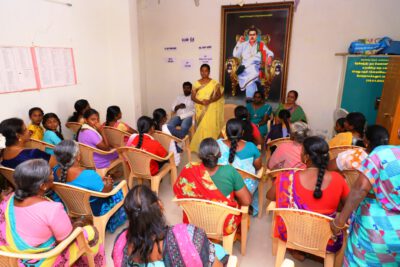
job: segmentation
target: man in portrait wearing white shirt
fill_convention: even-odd
[[[174,102],[172,106],[172,111],[176,113],[176,116],[172,117],[168,124],[168,128],[172,135],[182,139],[186,136],[188,132],[192,125],[192,118],[195,113],[194,103],[191,99],[192,84],[189,82],[183,82],[183,94],[178,96]],[[176,129],[177,125],[181,127],[181,129]]]
[[[248,100],[253,98],[254,93],[258,90],[257,83],[260,85],[260,69],[264,70],[268,67],[266,66],[271,64],[274,56],[273,52],[269,50],[266,44],[258,39],[258,31],[253,25],[248,31],[248,40],[246,41],[244,36],[240,37],[233,51],[233,56],[241,60],[241,64],[237,70],[239,86],[242,91],[246,90],[246,99]]]

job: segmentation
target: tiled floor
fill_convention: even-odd
[[[272,256],[271,227],[271,216],[266,216],[264,212],[263,218],[251,218],[250,226],[247,245],[247,251],[245,256],[240,255],[240,243],[235,241],[233,252],[238,258],[238,265],[242,267],[265,267],[274,266],[275,262],[275,257]],[[165,207],[165,214],[168,224],[172,225],[181,222],[182,216],[181,209],[176,204],[171,201],[174,197],[169,177],[165,177],[161,183],[159,195]],[[125,227],[122,227],[113,234],[106,233],[106,245],[105,245],[107,257],[107,266],[113,266],[111,255],[113,245],[116,235]],[[295,261],[295,267],[320,267],[324,264],[308,259],[303,262]],[[192,155],[192,160],[196,159],[196,155]],[[292,259],[290,255],[287,253],[286,257]],[[187,159],[183,159],[185,164]],[[179,167],[178,174],[180,169]]]

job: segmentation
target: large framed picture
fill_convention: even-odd
[[[220,71],[221,75],[220,80],[225,88],[225,99],[227,103],[241,104],[246,100],[251,99],[256,91],[261,91],[267,101],[272,104],[281,102],[285,99],[289,54],[290,38],[291,34],[293,10],[293,2],[280,2],[276,3],[252,4],[242,6],[222,6],[221,15],[222,22],[221,39],[221,64]]]

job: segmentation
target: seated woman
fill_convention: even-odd
[[[221,152],[221,156],[218,160],[218,164],[226,165],[231,164],[233,167],[242,169],[252,174],[256,174],[256,171],[260,169],[262,165],[261,153],[260,152],[254,143],[242,140],[242,134],[243,130],[241,121],[237,119],[229,119],[226,126],[227,139],[221,139],[217,140],[218,145]],[[258,215],[258,192],[257,190],[259,181],[249,178],[244,180],[247,188],[252,195],[253,199],[251,206],[253,210],[253,216]]]
[[[74,111],[72,116],[69,117],[67,121],[70,122],[75,122],[82,123],[82,125],[85,121],[83,114],[88,110],[91,108],[89,103],[88,101],[84,99],[80,99],[75,102],[74,107],[75,111]]]
[[[155,130],[160,131],[169,135],[173,135],[172,134],[169,129],[168,124],[166,123],[168,118],[165,110],[161,108],[158,108],[153,111],[153,120],[155,124]],[[182,152],[182,148],[180,147],[179,146],[177,142],[173,141],[171,141],[169,145],[169,152],[175,153],[174,154],[175,165],[178,166],[180,163],[181,159],[180,152]]]
[[[303,148],[303,141],[309,136],[310,130],[307,124],[299,121],[291,124],[290,129],[290,136],[291,142],[286,142],[281,144],[277,147],[272,155],[268,161],[268,169],[294,168],[302,168],[302,169],[306,167],[302,161],[301,156]]]
[[[136,132],[135,130],[125,123],[121,121],[122,115],[121,109],[117,106],[111,106],[107,108],[106,121],[103,126],[109,126],[120,130],[132,134]]]
[[[250,118],[251,122],[255,124],[258,128],[262,136],[266,136],[268,131],[267,127],[267,123],[270,118],[270,116],[272,112],[272,107],[268,104],[265,103],[265,99],[263,94],[259,91],[254,92],[253,101],[246,104],[246,107],[250,115]]]
[[[360,148],[349,149],[338,154],[336,158],[330,160],[328,167],[329,170],[337,170],[341,171],[346,170],[355,170],[360,168],[363,160],[367,158],[370,153],[378,146],[388,145],[389,141],[389,134],[387,130],[383,126],[377,125],[371,125],[367,127],[363,141],[366,146],[366,149]]]
[[[296,104],[296,102],[298,98],[298,92],[294,90],[292,90],[288,92],[285,104],[280,103],[277,109],[273,114],[278,115],[281,110],[285,109],[289,111],[291,116],[290,117],[290,122],[293,123],[297,121],[302,121],[306,123],[307,123],[307,119],[305,114],[301,106]]]
[[[338,134],[329,141],[329,147],[342,146],[351,146],[349,145],[364,147],[365,145],[363,141],[364,133],[366,122],[365,116],[359,112],[352,112],[347,115],[344,124],[345,130],[346,131]]]
[[[150,117],[142,116],[137,120],[137,126],[138,134],[132,134],[129,139],[126,145],[129,146],[134,146],[135,148],[142,149],[157,156],[161,157],[165,157],[169,154],[162,145],[150,135],[154,134],[155,128],[154,121]],[[159,162],[155,160],[150,160],[150,171],[151,175],[156,175],[161,167],[167,161]]]
[[[64,209],[62,204],[51,201],[44,196],[46,191],[50,189],[52,185],[52,179],[50,175],[50,168],[47,162],[41,159],[34,159],[22,163],[16,168],[14,176],[15,182],[17,187],[15,193],[7,197],[0,204],[0,208],[3,218],[0,222],[0,246],[10,252],[19,253],[39,253],[48,251],[54,248],[57,244],[66,239],[73,229],[71,222]],[[85,257],[78,258],[79,247],[77,242],[72,242],[60,255],[56,257],[42,259],[27,260],[19,259],[19,266],[70,266],[74,263],[78,266],[87,266],[87,262]],[[93,226],[84,226],[84,231],[87,242],[95,254],[95,266],[105,266],[105,261],[104,248],[99,239],[97,231]]]
[[[101,125],[99,121],[99,114],[96,110],[92,109],[88,109],[83,115],[85,122],[80,129],[77,134],[77,141],[83,144],[105,151],[109,151],[113,148],[109,144],[107,138]],[[101,169],[108,168],[112,162],[118,158],[118,152],[113,152],[115,153],[105,155],[97,153],[93,153],[94,164],[95,162],[96,169]]]
[[[326,215],[331,217],[335,216],[339,203],[344,203],[350,190],[344,178],[338,173],[326,170],[329,160],[329,147],[325,140],[320,137],[314,136],[305,139],[303,143],[303,149],[302,160],[307,165],[307,169],[295,172],[285,172],[278,176],[273,187],[267,192],[267,198],[272,201],[276,201],[277,208],[291,208],[308,210]],[[281,218],[277,218],[275,232],[275,236],[280,238],[286,241],[286,228]],[[338,239],[336,243],[331,240],[328,244],[327,249],[331,252],[335,252],[339,250],[342,244],[342,239]],[[298,258],[304,258],[304,256],[297,254]]]
[[[244,183],[242,178],[235,168],[229,165],[219,166],[217,164],[221,154],[218,144],[213,138],[206,138],[201,142],[199,150],[199,157],[202,163],[190,163],[183,168],[178,178],[173,187],[176,198],[200,198],[212,201],[220,202],[232,207],[239,208],[239,206],[247,206],[251,204],[251,195]],[[239,225],[241,220],[241,216],[228,216],[225,222],[224,229],[224,235],[232,234],[236,230]],[[184,214],[183,223],[189,223],[185,214]]]
[[[107,193],[113,190],[113,181],[111,177],[104,177],[104,183],[102,177],[93,170],[86,170],[79,165],[80,159],[79,146],[74,140],[64,140],[57,145],[53,151],[58,163],[53,169],[54,181],[64,183],[75,186],[94,191]],[[100,198],[94,197],[90,199],[90,203],[94,216],[100,216],[105,214],[110,210],[118,203],[123,200],[123,194],[121,190],[114,196],[106,198]],[[107,230],[113,233],[120,225],[124,224],[126,217],[123,209],[119,209],[109,220],[106,227]],[[57,196],[55,199],[58,200]]]
[[[43,159],[47,161],[51,159],[50,155],[38,149],[26,149],[25,144],[30,138],[30,133],[21,119],[17,118],[11,118],[5,120],[0,123],[0,132],[6,139],[6,147],[3,151],[2,160],[1,164],[5,167],[11,168],[15,169],[19,164],[27,160],[32,159]],[[50,165],[54,166],[55,160],[52,158]]]
[[[288,137],[290,136],[290,121],[291,115],[289,111],[285,109],[283,109],[279,111],[278,115],[275,120],[275,124],[271,125],[271,129],[266,138],[268,142],[276,139]]]
[[[43,141],[49,144],[56,145],[61,142],[64,138],[62,134],[61,122],[60,121],[58,117],[55,113],[48,113],[43,116],[43,120],[42,123],[44,127],[46,130],[43,137],[42,141]],[[45,148],[45,152],[51,155],[53,154],[53,149],[49,148]]]
[[[165,266],[170,267],[201,266],[226,266],[229,256],[222,247],[209,241],[205,232],[201,229],[189,224],[177,224],[169,227],[163,214],[164,209],[161,202],[153,191],[147,187],[142,185],[136,185],[128,194],[123,204],[129,219],[129,226],[118,235],[115,241],[112,256],[115,267],[131,267],[135,266],[142,267],[148,266],[157,267]]]

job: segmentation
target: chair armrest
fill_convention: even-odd
[[[266,210],[269,211],[271,211],[276,208],[276,201],[271,201],[267,206]]]
[[[247,214],[248,214],[249,206],[242,206],[240,210],[242,212],[240,213]]]
[[[128,190],[127,184],[125,180],[123,180],[111,191],[107,193],[101,192],[99,192],[88,190],[89,191],[91,196],[105,198],[112,196],[116,194],[122,189],[124,197],[127,194]]]
[[[83,234],[83,230],[80,226],[74,229],[74,230],[66,239],[59,243],[56,247],[49,251],[41,253],[33,254],[15,254],[21,259],[38,259],[49,258],[51,257],[59,254],[65,250],[79,235]]]

